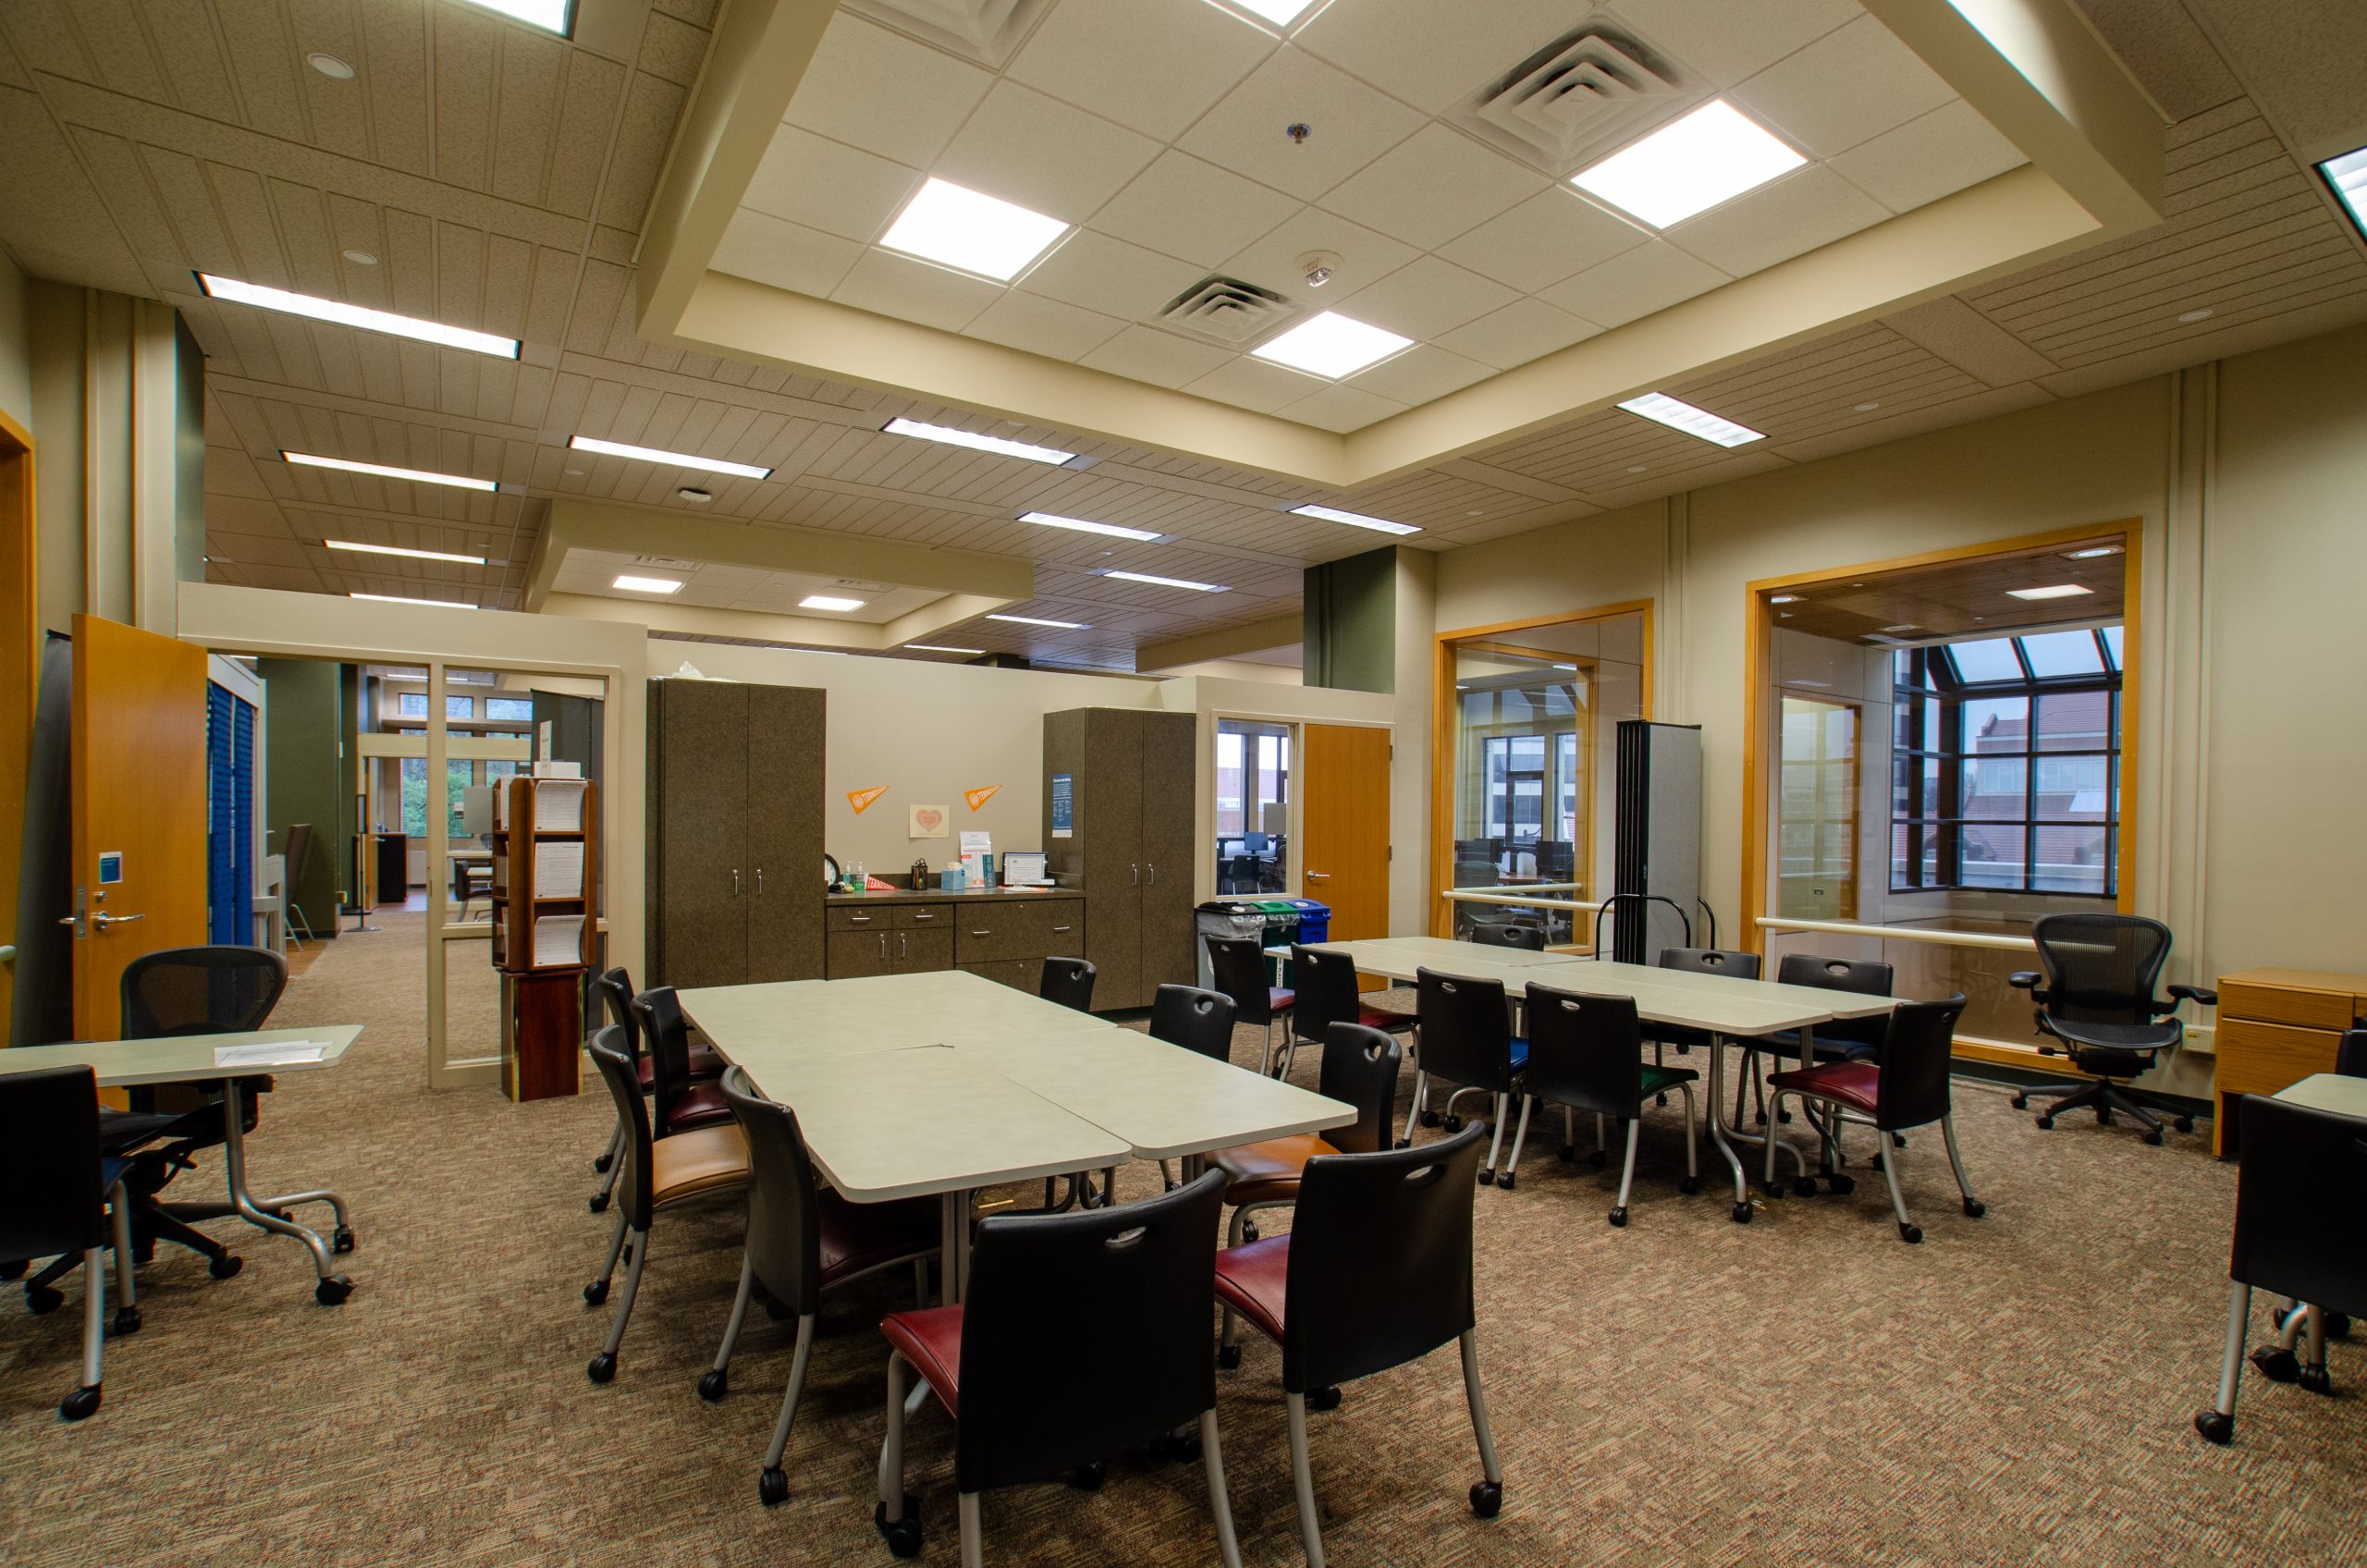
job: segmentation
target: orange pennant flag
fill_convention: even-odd
[[[1002,786],[999,784],[976,789],[968,789],[963,791],[969,809],[975,813],[996,795]]]
[[[848,791],[845,797],[855,815],[861,815],[878,799],[889,791],[889,786],[882,786]]]

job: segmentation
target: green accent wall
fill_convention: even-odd
[[[1389,694],[1395,691],[1397,546],[1385,547],[1306,569],[1304,577],[1304,685]]]
[[[350,830],[346,822],[354,808],[346,796],[340,741],[353,710],[342,703],[346,667],[322,661],[258,659],[257,670],[266,686],[267,822],[272,852],[286,852],[292,824],[312,823],[314,843],[304,871],[289,864],[290,899],[317,936],[331,937],[337,929],[337,898],[350,861]]]

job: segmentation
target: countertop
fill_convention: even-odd
[[[989,888],[956,891],[900,889],[883,892],[826,892],[825,901],[828,906],[849,906],[868,904],[937,902],[963,900],[984,900],[1019,901],[1082,898],[1082,888],[1059,888],[1017,889]]]

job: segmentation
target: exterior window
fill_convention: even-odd
[[[514,722],[530,722],[533,718],[533,700],[529,698],[489,697],[485,701],[485,717],[490,720]]]
[[[427,715],[427,701],[424,692],[402,692],[398,695],[399,717],[407,717],[424,718]]]

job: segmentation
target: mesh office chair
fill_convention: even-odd
[[[2031,992],[2038,1028],[2059,1045],[2042,1045],[2044,1055],[2062,1050],[2091,1084],[2025,1090],[2012,1096],[2015,1109],[2026,1109],[2032,1098],[2052,1102],[2035,1120],[2042,1130],[2067,1109],[2092,1109],[2100,1124],[2109,1124],[2115,1110],[2126,1112],[2146,1126],[2145,1143],[2163,1143],[2162,1123],[2152,1111],[2168,1112],[2179,1132],[2192,1131],[2192,1115],[2178,1100],[2128,1084],[2182,1042],[2183,1024],[2174,1014],[2184,1000],[2216,1006],[2216,992],[2184,985],[2168,986],[2166,1002],[2154,993],[2174,940],[2168,927],[2156,920],[2113,913],[2079,913],[2042,916],[2031,928],[2044,973],[2019,971],[2007,976],[2008,986]]]
[[[61,1067],[0,1076],[0,1261],[21,1262],[55,1255],[82,1268],[84,1301],[83,1365],[80,1383],[59,1403],[60,1415],[73,1422],[93,1414],[101,1404],[105,1282],[101,1250],[110,1243],[105,1199],[114,1194],[114,1244],[119,1278],[129,1286],[131,1261],[121,1179],[126,1161],[103,1157],[95,1074],[89,1067]]]

